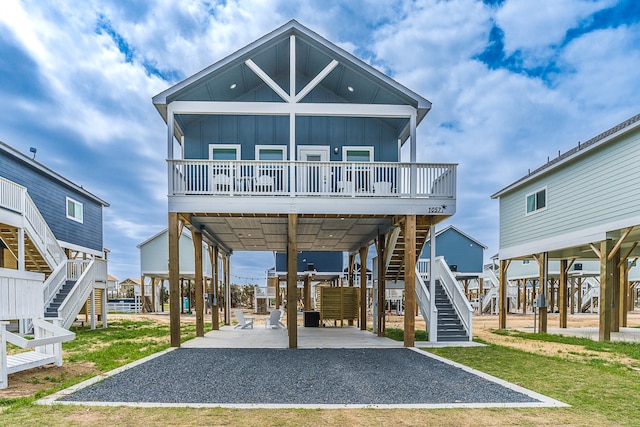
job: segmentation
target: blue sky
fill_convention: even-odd
[[[363,59],[434,103],[432,110],[418,128],[419,162],[459,162],[457,214],[444,225],[452,224],[489,246],[487,257],[498,251],[498,204],[489,196],[562,152],[640,112],[640,2],[633,0],[530,0],[374,1],[199,0],[79,1],[3,0],[0,18],[0,140],[28,154],[30,147],[38,147],[36,159],[112,204],[104,212],[105,246],[111,250],[109,272],[120,280],[140,276],[138,244],[166,227],[166,158],[165,125],[151,103],[152,96],[293,19]],[[274,262],[271,254],[239,254],[232,256],[232,281],[243,284],[257,281]]]

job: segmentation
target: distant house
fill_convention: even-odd
[[[0,276],[26,282],[19,288],[23,303],[34,302],[30,311],[20,304],[9,307],[0,303],[0,320],[25,320],[39,317],[60,318],[63,326],[68,328],[81,311],[91,315],[92,327],[99,312],[106,326],[107,265],[103,240],[103,208],[108,207],[108,203],[32,158],[0,141]],[[33,277],[34,273],[41,274],[35,283],[26,278]]]
[[[551,294],[548,277],[549,260],[559,260],[558,306],[560,313],[560,327],[566,327],[568,272],[577,261],[599,260],[600,278],[599,306],[601,311],[599,328],[601,340],[610,340],[610,333],[626,325],[626,313],[629,308],[631,288],[628,283],[628,271],[640,255],[640,168],[640,113],[585,142],[580,142],[572,149],[545,164],[491,196],[500,202],[500,281],[501,293],[506,292],[507,272],[512,260],[529,260],[538,264],[540,269],[540,330],[546,330],[546,313]],[[506,305],[500,306],[500,328],[506,327]]]
[[[164,298],[165,282],[168,278],[169,255],[168,250],[168,233],[166,229],[148,238],[137,246],[140,252],[141,279],[129,279],[136,284],[133,296],[141,298],[146,301],[145,309],[149,311],[158,311]],[[190,288],[196,277],[195,249],[191,232],[187,229],[183,229],[180,237],[179,258],[180,272],[179,276],[182,286]],[[209,294],[211,282],[213,277],[212,260],[214,256],[213,251],[208,254],[206,245],[202,245],[203,256],[202,269],[201,273],[206,285],[205,293]],[[224,281],[220,280],[219,286]],[[144,281],[145,287],[141,287]]]
[[[443,256],[451,271],[457,278],[474,278],[481,277],[483,273],[484,252],[487,248],[484,244],[475,239],[457,228],[453,226],[449,226],[435,233],[436,243],[436,256]],[[422,252],[421,259],[428,259],[430,256],[430,242],[427,242]]]

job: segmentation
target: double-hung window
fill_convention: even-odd
[[[83,223],[83,205],[82,203],[68,197],[66,197],[66,217],[79,223]]]
[[[547,189],[546,187],[533,192],[526,195],[526,213],[527,215],[547,209]]]

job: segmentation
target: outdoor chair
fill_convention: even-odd
[[[249,328],[253,329],[253,326],[255,318],[253,317],[245,317],[242,311],[240,310],[235,310],[235,316],[237,320],[239,323],[233,328],[235,329],[239,328],[244,329]]]
[[[265,323],[265,328],[269,328],[270,327],[273,329],[284,329],[285,327],[283,323],[281,321],[284,314],[284,312],[278,309],[276,309],[271,312],[269,317]]]
[[[274,191],[274,180],[271,176],[267,175],[261,175],[257,177],[256,176],[254,186],[255,190],[259,192],[270,192]]]
[[[229,191],[231,188],[231,179],[228,175],[224,174],[218,174],[214,176],[213,181],[213,185],[214,191]]]

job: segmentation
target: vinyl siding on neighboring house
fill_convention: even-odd
[[[27,188],[28,193],[57,239],[69,243],[101,252],[103,248],[102,210],[103,206],[80,192],[56,180],[39,170],[0,150],[0,176],[1,176]],[[67,197],[83,204],[83,220],[82,224],[67,217]]]
[[[616,140],[599,147],[554,169],[500,197],[500,249],[507,248],[611,223],[640,215],[640,132],[634,131],[621,136]],[[545,210],[526,215],[525,196],[544,187],[547,189],[547,201]]]

